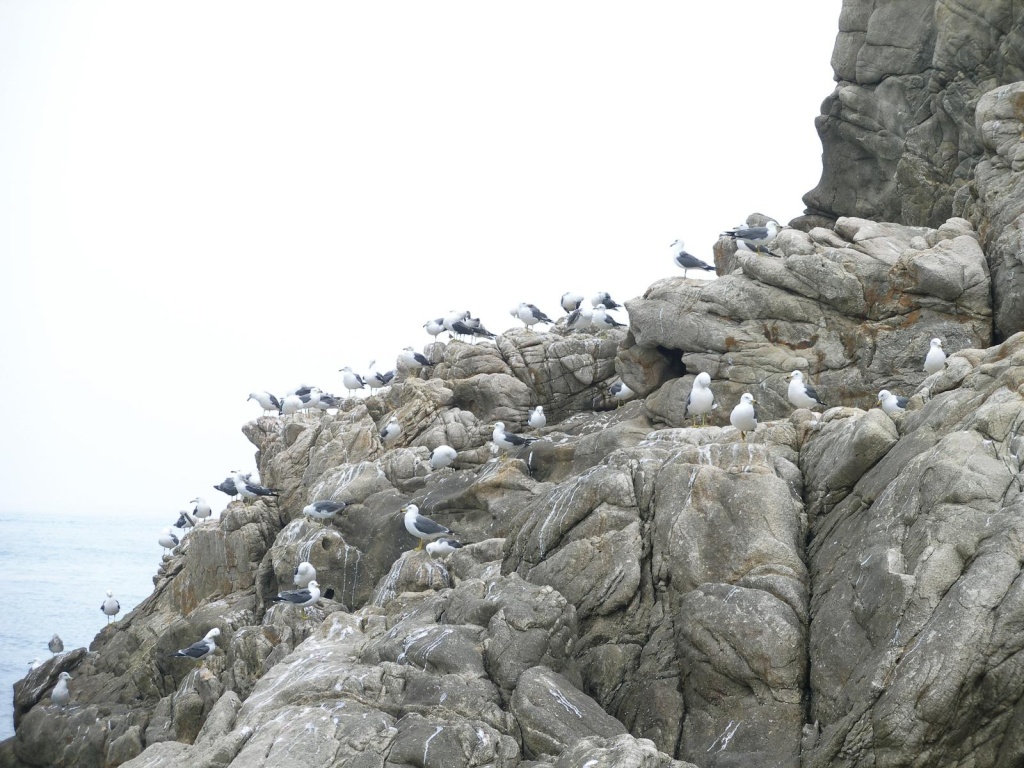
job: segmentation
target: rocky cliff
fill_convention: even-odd
[[[725,240],[716,249],[717,281],[665,279],[628,303],[629,330],[509,332],[491,342],[431,344],[428,369],[404,371],[390,387],[318,416],[261,417],[245,425],[263,483],[281,490],[277,498],[232,502],[220,519],[201,523],[163,563],[150,598],[83,648],[51,658],[16,687],[16,736],[0,745],[0,767],[429,766],[1011,766],[1024,764],[1024,479],[1024,305],[1016,288],[1020,230],[1024,84],[996,82],[1015,73],[1016,6],[982,9],[930,2],[846,3],[836,57],[843,107],[863,110],[832,125],[847,142],[872,108],[890,146],[862,137],[878,156],[839,173],[820,213],[781,233],[768,254],[737,251]],[[417,550],[399,511],[410,502],[468,543],[444,560]],[[313,563],[325,597],[308,609],[272,602],[302,560]],[[709,372],[718,404],[706,425],[696,425],[684,406],[699,371]],[[815,385],[827,408],[815,413],[789,404],[786,377],[796,369]],[[743,439],[728,415],[745,391],[757,396],[760,424]],[[505,457],[490,442],[495,421],[539,440]],[[219,651],[201,662],[168,655],[219,627]],[[306,503],[329,498],[347,506],[325,525],[301,514]],[[921,364],[934,336],[952,353],[941,371],[927,376]],[[61,671],[71,672],[71,705],[57,708],[48,696]],[[875,406],[881,388],[909,397],[906,410],[889,415]],[[428,453],[443,442],[459,451],[451,468],[431,470]],[[620,407],[607,396],[607,385],[621,378],[638,396]],[[378,430],[396,416],[402,435],[385,446]],[[530,433],[526,415],[540,403],[548,425]],[[938,179],[928,206],[914,192],[925,178]],[[826,129],[826,180],[838,172]],[[861,210],[893,223],[848,215]],[[872,156],[854,143],[848,156]]]

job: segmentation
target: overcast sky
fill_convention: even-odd
[[[254,389],[286,390],[304,380],[341,393],[339,367],[390,367],[402,347],[430,342],[421,324],[454,309],[469,309],[496,333],[520,325],[507,310],[528,300],[556,318],[562,292],[607,290],[620,302],[639,295],[656,279],[679,274],[666,248],[676,237],[708,262],[718,233],[759,210],[784,222],[804,212],[801,196],[819,181],[821,147],[812,122],[833,86],[830,62],[841,0],[800,0],[780,6],[762,2],[601,4],[589,2],[480,3],[61,2],[0,0],[0,350],[6,431],[1,443],[5,507],[30,511],[167,509],[170,517],[201,493],[220,510],[228,498],[210,488],[234,468],[254,468],[254,449],[239,431],[260,409],[245,397]]]

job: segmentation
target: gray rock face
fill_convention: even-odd
[[[720,409],[712,414],[711,424],[728,424],[729,413],[744,391],[755,395],[761,420],[784,417],[794,409],[787,399],[787,375],[800,369],[827,405],[871,407],[882,387],[900,393],[911,391],[926,378],[922,365],[931,337],[941,337],[950,351],[988,346],[992,338],[989,268],[970,224],[962,219],[952,219],[937,229],[914,228],[843,217],[833,231],[819,228],[807,233],[786,229],[772,245],[778,257],[730,252],[736,270],[710,283],[695,286],[678,277],[654,283],[643,297],[627,302],[633,324],[625,355],[635,346],[671,358],[678,354],[688,373],[683,379],[667,382],[643,379],[644,369],[631,367],[622,369],[623,380],[641,395],[651,394],[645,405],[657,421],[676,427],[688,422],[685,407],[695,373],[708,371]]]
[[[1024,247],[1022,232],[1024,228],[1024,196],[1020,193],[1024,167],[1024,142],[1021,135],[1024,130],[1024,83],[1017,82],[997,88],[984,94],[978,102],[974,123],[982,145],[981,155],[970,183],[959,190],[954,203],[954,211],[972,221],[980,234],[991,269],[995,312],[994,323],[997,340],[1002,340],[1024,328],[1024,272],[1021,257]]]
[[[1024,79],[1024,10],[1010,0],[988,0],[970,3],[957,0],[913,0],[879,3],[868,0],[844,0],[832,63],[838,85],[826,100],[816,124],[823,146],[823,172],[817,187],[803,197],[810,213],[831,217],[850,216],[936,227],[953,214],[953,197],[968,181],[982,155],[980,133],[972,118],[981,96],[995,87]]]

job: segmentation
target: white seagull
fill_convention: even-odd
[[[584,296],[580,294],[569,292],[567,292],[562,295],[560,302],[561,306],[567,313],[571,313],[579,308],[584,300]]]
[[[196,497],[189,502],[195,505],[192,513],[196,518],[205,519],[210,517],[212,513],[212,509],[203,497]]]
[[[543,428],[546,424],[547,420],[543,410],[543,406],[539,405],[530,413],[528,420],[528,425],[535,430]]]
[[[683,269],[685,278],[687,269],[699,269],[712,272],[717,271],[715,267],[701,260],[685,251],[683,241],[676,239],[670,246],[675,264]]]
[[[112,590],[106,590],[106,599],[101,604],[101,610],[108,618],[108,625],[110,622],[110,618],[120,612],[120,604],[113,596]]]
[[[315,567],[307,561],[303,561],[295,567],[293,577],[293,584],[301,589],[307,588],[310,582],[316,579],[317,575]]]
[[[630,389],[626,384],[621,381],[617,381],[608,387],[608,393],[616,403],[616,407],[626,400],[634,396],[635,392]]]
[[[384,444],[388,445],[394,442],[402,433],[402,428],[396,416],[391,416],[387,424],[379,431],[379,436]]]
[[[65,708],[70,703],[70,693],[68,683],[72,678],[68,672],[64,671],[58,677],[58,681],[51,694],[51,702],[55,705]]]
[[[795,370],[789,375],[790,381],[787,394],[789,400],[794,407],[812,409],[817,405],[826,407],[818,395],[814,387],[804,381],[803,374],[800,370]]]
[[[427,543],[425,548],[430,557],[439,557],[443,558],[463,547],[461,543],[451,538],[443,537]]]
[[[884,412],[890,415],[900,412],[904,412],[908,402],[908,398],[896,395],[884,389],[879,392],[877,401],[881,406]]]
[[[618,327],[625,327],[625,324],[618,321],[608,314],[606,306],[602,304],[598,304],[593,308],[591,320],[593,326],[600,331]]]
[[[543,323],[552,324],[553,322],[549,317],[533,304],[522,302],[517,306],[511,309],[509,314],[521,320],[527,328],[532,328],[532,326],[538,323]]]
[[[303,514],[314,519],[324,522],[332,519],[337,513],[342,511],[346,508],[347,504],[343,502],[336,502],[328,500],[323,500],[310,503],[303,508]]]
[[[738,243],[742,242],[752,247],[759,252],[762,248],[766,249],[769,244],[774,241],[780,229],[778,222],[770,219],[763,227],[748,227],[738,228],[724,232],[722,236],[731,238]]]
[[[596,308],[599,305],[603,305],[604,309],[611,310],[621,308],[621,305],[614,301],[608,292],[597,292],[590,299],[591,306]]]
[[[565,326],[567,330],[586,330],[592,327],[593,308],[589,306],[581,304],[578,308],[570,312],[566,319]]]
[[[260,392],[251,392],[246,400],[255,400],[261,407],[265,413],[271,411],[276,412],[280,412],[281,404],[277,397],[271,393],[266,391]]]
[[[222,631],[218,628],[213,626],[202,639],[192,644],[185,648],[180,649],[168,655],[168,657],[183,657],[195,660],[201,660],[213,653],[216,649],[216,645],[215,638],[219,636]]]
[[[537,441],[537,438],[524,437],[514,433],[507,432],[503,422],[496,422],[492,432],[492,442],[501,449],[506,451],[527,446]]]
[[[399,355],[397,362],[407,368],[415,369],[425,367],[430,365],[429,361],[423,354],[416,352],[412,346],[406,346]]]
[[[281,592],[275,597],[270,599],[274,602],[282,602],[298,606],[302,608],[303,617],[305,617],[307,607],[315,604],[319,601],[321,594],[318,582],[314,579],[308,583],[306,588]]]
[[[169,527],[162,530],[158,540],[158,542],[164,550],[173,550],[179,543],[178,537],[174,535]]]
[[[706,424],[706,419],[715,406],[714,395],[710,388],[711,378],[707,372],[700,372],[695,378],[688,400],[686,412],[691,418],[700,416],[702,426]]]
[[[446,330],[444,323],[444,318],[436,318],[438,319],[429,320],[423,325],[424,329],[428,332],[428,334],[435,338]]]
[[[363,389],[365,385],[364,379],[358,374],[354,372],[350,366],[346,366],[339,371],[343,374],[342,379],[344,385],[348,391],[350,398],[357,391]]]
[[[409,504],[401,508],[400,512],[404,513],[404,524],[407,532],[421,540],[416,549],[422,549],[425,542],[445,536],[455,535],[453,531],[420,514],[417,504]]]
[[[946,354],[942,348],[943,341],[938,338],[933,338],[930,343],[930,347],[924,362],[924,371],[930,375],[938,372],[943,369],[946,359]]]
[[[432,469],[436,470],[448,467],[453,463],[457,456],[457,451],[452,447],[448,445],[440,445],[433,450],[430,455],[429,462]]]
[[[741,397],[740,401],[733,409],[730,415],[730,423],[741,433],[741,440],[745,440],[745,433],[756,431],[757,421],[754,406],[756,402],[750,393],[744,393]]]

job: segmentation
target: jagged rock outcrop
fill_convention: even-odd
[[[816,124],[823,146],[823,172],[818,185],[803,197],[809,214],[833,218],[849,216],[936,228],[953,214],[954,195],[969,181],[982,155],[982,139],[972,116],[982,95],[996,87],[1024,79],[1024,9],[1010,0],[914,0],[878,3],[873,0],[844,0],[832,62],[837,84],[833,93],[825,100]]]
[[[647,405],[657,421],[676,426],[686,424],[685,404],[695,374],[706,370],[719,385],[714,391],[721,407],[714,423],[727,423],[728,414],[745,390],[755,394],[761,418],[779,418],[793,409],[786,398],[788,374],[801,369],[828,405],[872,406],[881,388],[908,393],[926,378],[922,365],[931,337],[941,337],[949,350],[987,347],[991,342],[991,288],[986,258],[968,221],[953,218],[937,229],[914,228],[843,217],[833,229],[784,230],[772,245],[775,256],[730,250],[719,252],[719,267],[729,277],[710,282],[670,278],[653,283],[643,297],[627,302],[632,322],[630,338],[618,364],[624,381],[639,394],[652,394]],[[647,375],[656,368],[635,361],[653,355],[682,360],[688,376],[667,381]]]

